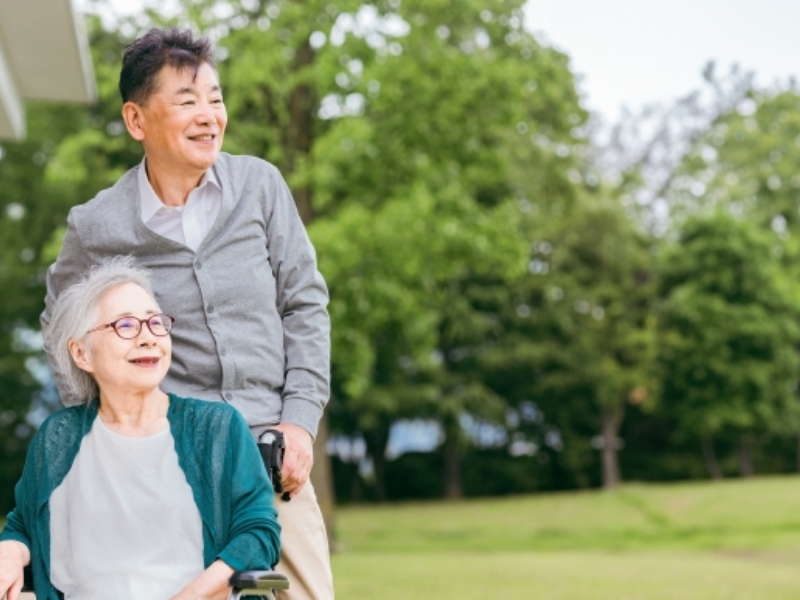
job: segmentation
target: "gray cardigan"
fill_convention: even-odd
[[[40,318],[44,330],[49,323],[53,304],[60,292],[81,278],[88,268],[112,256],[130,254],[151,270],[156,298],[162,310],[175,318],[172,367],[161,388],[185,396],[227,402],[241,411],[251,428],[282,422],[298,425],[314,436],[329,394],[330,330],[327,289],[316,265],[316,257],[285,181],[274,166],[257,158],[221,153],[215,165],[223,190],[222,207],[213,227],[197,251],[154,233],[141,222],[136,165],[112,187],[99,193],[93,200],[70,210],[67,230],[58,260],[48,269],[46,307]],[[63,403],[74,404],[60,373],[53,371]]]

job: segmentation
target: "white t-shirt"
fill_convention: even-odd
[[[82,442],[74,463],[61,485],[55,489],[50,498],[51,528],[51,580],[54,586],[63,592],[66,600],[140,600],[145,599],[164,600],[175,594],[204,570],[203,555],[202,522],[189,485],[179,463],[169,427],[147,438],[126,437],[111,431],[98,417]]]

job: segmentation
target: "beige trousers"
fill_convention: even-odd
[[[290,583],[289,590],[278,592],[278,600],[334,600],[333,582],[326,529],[313,487],[310,481],[305,484],[302,491],[289,502],[285,502],[276,496],[275,503],[281,528],[281,558],[275,569],[287,575]]]

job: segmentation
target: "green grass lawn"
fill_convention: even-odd
[[[337,515],[338,536],[345,549],[333,557],[338,600],[433,598],[438,600],[501,599],[766,599],[800,598],[800,477],[773,477],[742,481],[656,485],[627,485],[616,491],[546,494],[491,500],[342,508]]]

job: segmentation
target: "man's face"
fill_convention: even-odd
[[[216,72],[209,64],[203,63],[195,74],[192,68],[178,70],[169,66],[163,67],[159,73],[157,91],[150,95],[143,105],[134,105],[136,118],[133,128],[128,124],[131,135],[142,142],[149,164],[167,166],[176,172],[200,176],[215,163],[221,148],[227,120],[227,116]]]

